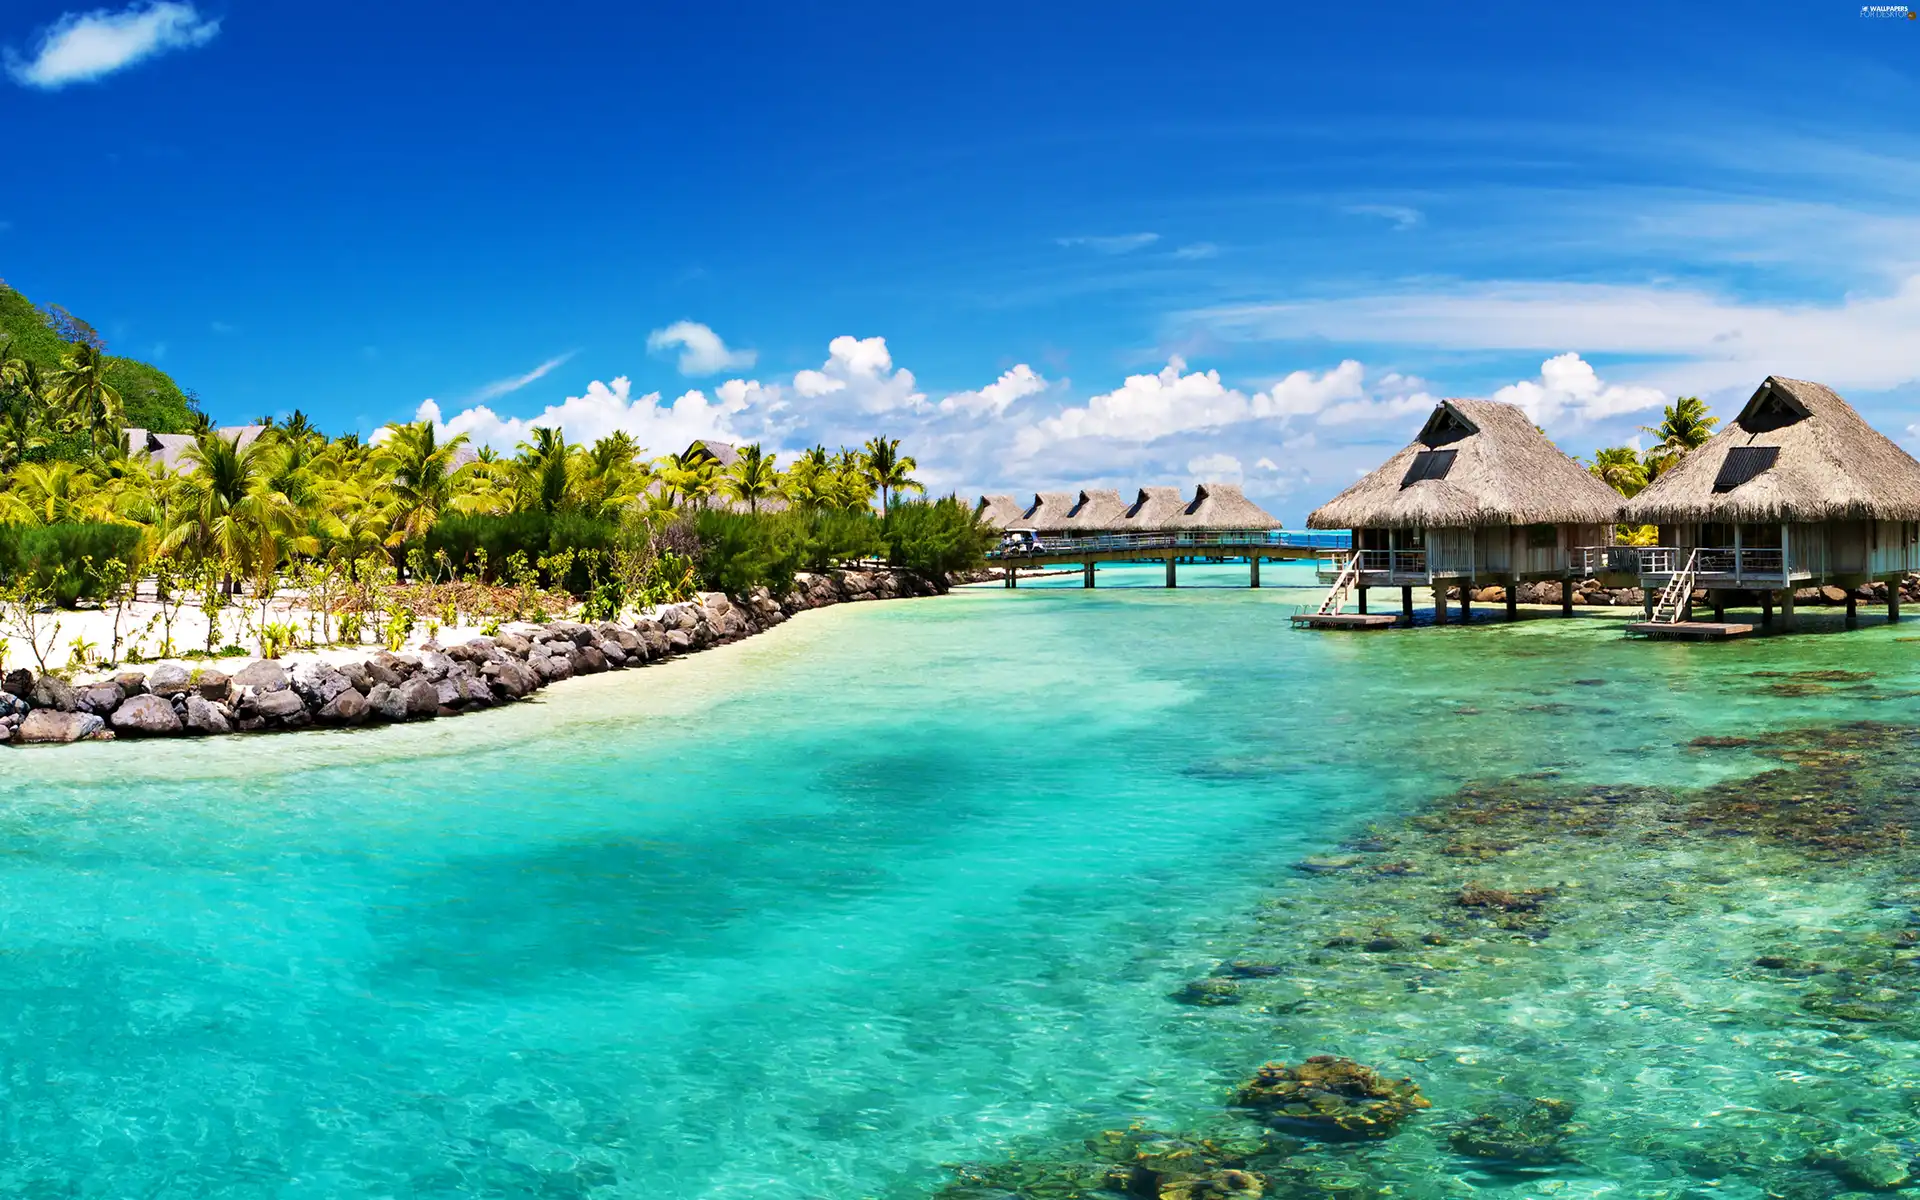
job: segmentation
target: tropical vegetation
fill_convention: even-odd
[[[1623,496],[1631,498],[1711,438],[1719,422],[1698,397],[1686,396],[1665,407],[1661,422],[1640,429],[1658,440],[1644,452],[1631,446],[1608,447],[1597,451],[1588,467],[1591,473]],[[1620,526],[1616,536],[1626,544],[1653,544],[1658,531],[1644,526]]]

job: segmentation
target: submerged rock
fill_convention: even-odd
[[[1498,1104],[1453,1128],[1448,1143],[1457,1154],[1518,1166],[1545,1166],[1568,1159],[1562,1144],[1570,1129],[1575,1106],[1565,1100],[1541,1098],[1522,1105],[1510,1101]]]
[[[1234,1097],[1236,1106],[1257,1110],[1270,1126],[1304,1133],[1326,1140],[1376,1139],[1390,1136],[1402,1120],[1416,1110],[1432,1107],[1409,1078],[1390,1080],[1374,1069],[1346,1058],[1322,1055],[1309,1058],[1297,1068],[1281,1063],[1269,1063]]]
[[[1237,983],[1231,978],[1211,977],[1187,982],[1171,995],[1177,1003],[1203,1007],[1228,1006],[1239,1004],[1241,999]]]

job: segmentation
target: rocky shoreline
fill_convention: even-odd
[[[1573,582],[1571,602],[1575,607],[1639,607],[1646,603],[1645,593],[1638,587],[1606,588],[1596,578]],[[1521,583],[1518,587],[1518,603],[1559,606],[1566,584],[1556,581]],[[1834,586],[1798,588],[1794,592],[1796,606],[1840,605],[1847,602],[1850,591]],[[1885,604],[1888,598],[1888,584],[1876,581],[1850,590],[1852,598],[1859,604]],[[1507,590],[1503,585],[1470,589],[1472,602],[1493,604],[1506,602]],[[1900,599],[1907,604],[1920,603],[1920,575],[1909,574],[1900,583]],[[1693,598],[1696,603],[1706,603],[1710,598],[1706,589],[1696,589]],[[1751,607],[1759,604],[1759,593],[1752,593],[1742,601]],[[1448,588],[1448,599],[1459,599],[1460,588]]]
[[[846,602],[931,596],[946,591],[946,581],[935,582],[906,571],[883,569],[797,575],[792,592],[776,598],[764,587],[743,598],[705,592],[686,602],[664,606],[630,621],[521,623],[504,627],[499,634],[445,646],[430,641],[415,652],[376,652],[360,662],[298,657],[252,661],[230,675],[213,666],[169,661],[80,682],[18,668],[0,679],[0,745],[21,746],[134,737],[202,736],[367,725],[457,716],[524,699],[552,683],[578,676],[635,668],[742,639],[774,627],[799,612]]]

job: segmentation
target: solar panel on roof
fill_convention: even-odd
[[[1713,489],[1717,493],[1728,492],[1747,482],[1775,465],[1779,452],[1778,446],[1742,446],[1729,449],[1716,478]]]
[[[1452,449],[1440,450],[1425,450],[1418,452],[1403,477],[1401,486],[1405,487],[1423,480],[1438,480],[1446,478],[1459,451]]]

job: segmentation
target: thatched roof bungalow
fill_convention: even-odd
[[[1075,504],[1068,514],[1065,529],[1072,535],[1095,535],[1122,531],[1127,528],[1126,515],[1130,506],[1118,491],[1110,489],[1083,489],[1078,493]]]
[[[1178,488],[1169,486],[1151,486],[1138,489],[1137,495],[1125,514],[1125,529],[1151,531],[1169,528],[1174,520],[1183,515],[1187,503],[1181,496]]]
[[[1556,447],[1518,406],[1489,400],[1451,399],[1439,403],[1409,446],[1308,516],[1309,529],[1352,529],[1355,548],[1362,552],[1360,586],[1487,582],[1508,584],[1527,579],[1563,579],[1578,573],[1581,548],[1607,545],[1620,508],[1620,497]]]
[[[171,472],[191,469],[185,459],[186,451],[197,442],[194,434],[155,433],[142,428],[128,427],[125,431],[128,456],[145,456],[153,463]],[[219,437],[235,443],[237,448],[243,450],[259,439],[266,432],[266,425],[249,425],[219,428],[213,431]]]
[[[1043,533],[1056,533],[1064,531],[1078,499],[1077,494],[1069,492],[1042,492],[1035,495],[1033,501],[1023,512],[1020,524]]]
[[[1025,508],[1009,494],[983,494],[976,500],[976,512],[982,520],[992,527],[1003,530],[1022,525]]]
[[[1239,485],[1219,483],[1203,483],[1197,487],[1195,497],[1175,516],[1169,519],[1168,526],[1177,529],[1246,532],[1282,529],[1282,523],[1248,499]]]
[[[1872,579],[1895,579],[1920,568],[1920,462],[1873,428],[1837,394],[1822,384],[1769,376],[1732,421],[1625,504],[1623,517],[1631,523],[1659,525],[1661,550],[1641,554],[1641,574],[1654,584],[1693,564],[1696,587],[1780,590],[1823,582],[1851,588]]]

